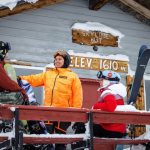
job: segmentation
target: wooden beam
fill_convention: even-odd
[[[14,115],[10,108],[8,106],[10,105],[5,104],[7,105],[2,105],[1,103],[0,108],[0,120],[11,120],[14,116]]]
[[[8,140],[8,137],[7,136],[3,136],[1,137],[0,135],[0,142],[2,142]]]
[[[117,144],[126,144],[127,145],[132,144],[147,143],[149,142],[149,139],[135,139],[137,140],[131,139],[133,140],[129,139],[122,138],[118,139],[114,141],[116,145]],[[112,144],[113,140],[112,138],[107,138],[107,141],[106,138],[104,138],[102,139],[103,138],[99,139],[101,138],[95,137],[94,139],[94,143],[97,144],[101,144],[101,142],[104,144],[106,145],[109,144],[107,145]],[[100,139],[101,141],[100,143],[99,141]]]
[[[57,143],[66,144],[70,144],[74,142],[82,141],[84,139],[81,137],[74,137],[68,138],[66,135],[66,139],[64,136],[63,139],[61,134],[60,136],[56,135],[58,136],[53,138],[49,137],[23,137],[23,143],[30,144],[48,144],[53,143],[51,144]]]
[[[150,19],[150,10],[136,2],[137,1],[131,0],[118,0],[121,2],[134,10],[142,15],[148,19]]]
[[[109,0],[89,0],[89,9],[94,10],[98,10],[99,9],[106,4]]]
[[[38,106],[38,110],[36,106],[27,106],[19,105],[15,107],[18,107],[19,109],[19,119],[22,120],[48,120],[49,117],[51,121],[55,121],[57,120],[65,122],[65,121],[70,122],[79,122],[77,121],[82,120],[82,122],[86,122],[88,121],[88,117],[87,112],[88,114],[89,110],[84,108],[83,109],[73,108],[62,108],[50,107]]]
[[[5,60],[5,63],[8,63],[13,65],[17,65],[28,66],[32,66],[31,63],[26,62],[22,61],[17,61],[19,60],[14,61],[10,60]]]
[[[122,111],[108,112],[97,110],[91,110],[91,111],[93,115],[93,123],[97,124],[100,123],[118,123],[133,124],[137,124],[138,121],[138,124],[150,124],[150,119],[149,121],[150,115],[150,113],[144,112],[141,113],[137,112],[131,112],[127,111],[129,112]]]
[[[26,2],[18,4],[13,10],[10,10],[8,7],[4,7],[3,10],[1,7],[0,12],[0,17],[4,17],[10,15],[16,14],[22,12],[26,10],[41,8],[41,7],[50,5],[62,2],[65,0],[39,0],[35,3],[28,3]]]

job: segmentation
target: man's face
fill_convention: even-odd
[[[110,81],[105,79],[100,78],[99,81],[100,87],[107,87],[110,83]]]
[[[61,68],[64,64],[64,58],[61,56],[59,55],[55,57],[55,63],[54,64],[56,68]]]
[[[98,86],[103,87],[103,79],[101,78],[98,80],[100,85]]]

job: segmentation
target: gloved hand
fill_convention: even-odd
[[[19,76],[16,77],[18,78],[16,79],[21,80],[21,77]]]
[[[25,91],[26,90],[22,89],[21,92],[23,96],[24,104],[27,105],[29,104],[29,100],[28,96]]]

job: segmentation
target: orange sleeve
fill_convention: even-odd
[[[77,75],[76,75],[75,79],[73,83],[72,89],[73,91],[73,95],[72,102],[73,106],[71,107],[80,108],[82,107],[83,99],[83,95],[82,86],[80,80]]]
[[[24,76],[20,76],[21,79],[28,81],[31,85],[31,86],[35,87],[39,86],[43,86],[44,85],[44,81],[45,79],[44,78],[45,74],[43,71],[43,73],[32,75]]]

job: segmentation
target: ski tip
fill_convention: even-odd
[[[144,50],[148,48],[147,45],[143,45],[139,48],[142,50]]]
[[[138,57],[140,57],[143,52],[144,51],[149,48],[146,46],[148,45],[142,45],[140,48]]]

